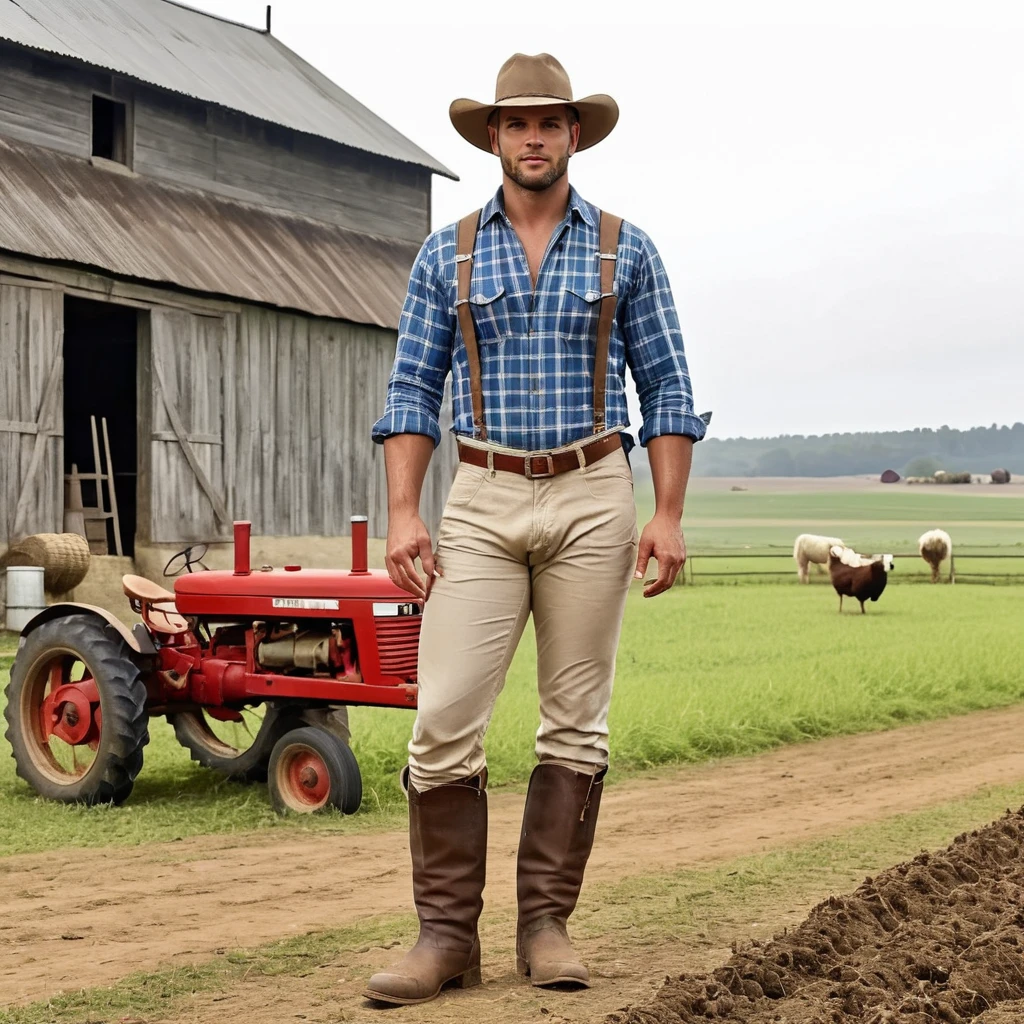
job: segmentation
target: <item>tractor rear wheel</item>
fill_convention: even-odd
[[[266,781],[268,763],[274,744],[280,736],[283,725],[280,720],[281,710],[276,704],[267,703],[257,706],[248,706],[237,711],[216,707],[167,715],[178,742],[190,752],[190,757],[201,765],[215,770],[230,779],[243,782]]]
[[[16,656],[7,689],[6,737],[11,745],[17,774],[42,796],[63,802],[93,804],[124,802],[130,794],[143,762],[142,749],[149,740],[145,685],[131,651],[117,630],[98,616],[75,614],[48,621],[30,632]]]
[[[337,736],[347,745],[350,734],[347,708],[343,706],[308,706],[298,701],[268,702],[261,705],[244,707],[237,711],[218,707],[212,707],[167,716],[178,742],[189,751],[192,759],[232,780],[243,782],[266,782],[269,758],[274,745],[284,732],[302,725],[317,726]],[[355,806],[361,799],[361,789]]]
[[[358,764],[350,748],[336,735],[313,725],[287,731],[276,743],[271,755],[268,771],[268,790],[273,807],[279,814],[296,813],[312,813],[333,806],[345,814],[355,813],[361,803],[362,785]]]

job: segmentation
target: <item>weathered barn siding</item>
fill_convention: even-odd
[[[387,521],[386,488],[382,448],[369,441],[370,428],[382,410],[388,375],[394,358],[395,336],[391,331],[246,307],[239,316],[235,367],[234,428],[226,432],[236,446],[230,504],[238,517],[252,519],[254,533],[272,535],[347,535],[351,515],[367,514],[371,536],[384,536]],[[435,457],[424,488],[422,507],[428,523],[437,522],[454,469],[453,446],[448,438]]]
[[[30,286],[0,280],[0,531],[0,539],[7,545],[33,532],[60,532],[63,519],[63,387],[62,358],[63,306],[62,293],[48,285]]]
[[[152,310],[148,358],[140,351],[140,378],[151,380],[139,409],[150,403],[149,465],[143,469],[140,488],[140,537],[153,542],[207,541],[226,535],[228,519],[250,519],[255,534],[277,536],[334,536],[348,534],[351,515],[367,514],[371,536],[384,536],[387,522],[386,483],[382,449],[369,440],[370,428],[381,412],[395,347],[395,332],[245,305],[237,316],[209,317],[180,311]],[[421,507],[428,526],[437,524],[455,467],[454,445],[447,433],[425,481]],[[161,396],[161,381],[179,417],[181,429],[215,495],[222,499],[228,516],[222,522],[188,462]],[[144,511],[145,494],[152,505]],[[451,421],[446,407],[445,430]]]
[[[105,81],[109,87],[110,76],[62,65],[48,58],[33,56],[12,45],[0,43],[0,134],[87,158],[91,152],[91,96]]]
[[[148,347],[143,337],[140,382],[148,390],[145,398],[150,415],[149,462],[143,477],[152,513],[152,530],[146,539],[156,542],[199,539],[211,540],[230,534],[230,510],[226,502],[225,441],[225,394],[231,390],[230,367],[236,333],[235,315],[203,316],[179,310],[154,307],[150,314]]]
[[[365,233],[392,236],[420,243],[429,232],[429,170],[388,160],[181,97],[165,95],[140,87],[135,96],[135,171],[233,198],[298,213]]]
[[[0,43],[0,134],[86,158],[91,155],[92,94],[98,92],[124,99],[134,96],[134,147],[131,166],[137,173],[256,204],[298,213],[364,233],[393,237],[419,243],[429,232],[430,176],[428,169],[381,158],[201,102],[162,93],[115,76],[76,68],[47,58],[31,56]]]

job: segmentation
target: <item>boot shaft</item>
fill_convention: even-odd
[[[486,869],[487,823],[486,776],[482,775],[420,792],[409,785],[410,850],[412,857],[413,893],[422,932],[439,945],[469,949],[475,941],[478,920],[482,909]]]
[[[603,787],[604,769],[593,775],[576,771],[561,765],[542,763],[534,769],[528,789],[517,863],[517,887],[520,927],[546,915],[565,922],[575,908],[593,843]]]

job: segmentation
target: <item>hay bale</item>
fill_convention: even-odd
[[[1004,468],[999,468],[991,471],[991,481],[995,484],[1006,484],[1010,482],[1011,476],[1010,472]]]
[[[890,468],[885,470],[881,475],[880,479],[882,483],[886,484],[899,482],[901,478],[899,474],[894,470]]]
[[[49,593],[62,594],[72,590],[84,579],[89,568],[90,554],[87,540],[73,533],[56,534],[38,534],[27,537],[11,546],[0,558],[0,569],[9,566],[38,566],[44,568],[44,588]]]

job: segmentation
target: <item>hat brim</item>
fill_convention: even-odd
[[[488,120],[492,112],[497,108],[561,105],[573,106],[578,112],[580,123],[580,135],[576,152],[592,147],[608,136],[617,123],[619,112],[617,103],[611,96],[604,94],[595,94],[579,100],[570,101],[549,96],[518,96],[496,103],[483,103],[465,98],[456,99],[451,103],[449,113],[452,124],[462,137],[472,145],[488,153],[492,152],[488,128]]]

